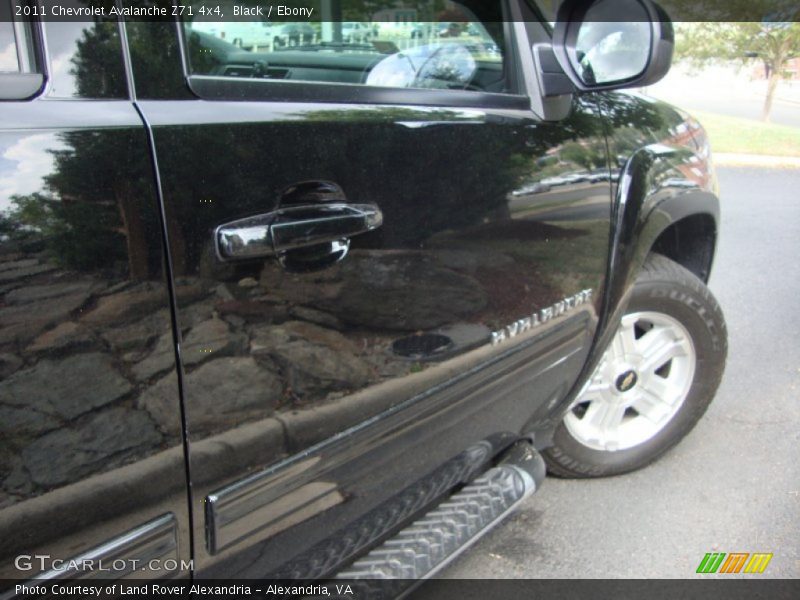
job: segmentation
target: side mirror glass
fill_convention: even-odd
[[[621,0],[631,10],[633,20],[627,23],[600,21],[612,0],[602,0],[587,10],[586,21],[577,26],[575,50],[569,53],[569,58],[576,73],[586,85],[609,84],[626,81],[642,74],[647,65],[652,45],[652,29],[643,6],[635,0]]]
[[[553,49],[557,59],[565,73],[579,90],[601,90],[646,85],[661,79],[667,72],[671,63],[674,39],[671,23],[665,13],[649,0],[567,0],[560,8],[554,34]]]

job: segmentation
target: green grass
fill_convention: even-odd
[[[703,112],[694,112],[693,114],[705,128],[711,142],[712,151],[716,153],[735,153],[800,157],[800,128],[761,122],[756,120],[725,116]]]

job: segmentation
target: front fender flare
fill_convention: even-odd
[[[550,411],[547,420],[529,424],[538,449],[550,445],[553,432],[595,369],[615,332],[627,307],[636,277],[660,235],[674,223],[693,215],[706,215],[713,220],[715,232],[718,228],[720,210],[716,180],[711,166],[695,153],[683,147],[675,147],[662,144],[651,144],[635,152],[621,169],[612,210],[611,238],[606,279],[598,325],[587,360],[575,384],[562,401]]]

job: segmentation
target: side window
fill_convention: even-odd
[[[112,18],[99,19],[82,22],[52,21],[46,23],[45,36],[49,59],[49,84],[47,93],[49,98],[126,99],[128,94],[119,30],[116,20]]]
[[[338,0],[313,0],[286,7],[265,3],[229,4],[222,9],[224,15],[201,16],[199,3],[194,5],[193,16],[183,16],[190,74],[241,78],[415,89],[460,90],[500,93],[509,91],[505,74],[505,44],[501,2],[424,0],[415,2],[381,0],[367,3]]]
[[[15,100],[28,98],[36,93],[42,86],[43,80],[36,50],[32,23],[21,20],[16,14],[15,4],[10,0],[0,0],[0,100]]]
[[[0,20],[0,73],[6,73],[10,72],[15,73],[20,71],[20,61],[19,53],[17,48],[13,23]]]

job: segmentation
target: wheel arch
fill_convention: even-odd
[[[650,252],[661,254],[681,265],[694,274],[705,283],[708,282],[715,252],[717,236],[717,225],[713,216],[707,213],[694,213],[674,222],[662,231],[652,245]]]
[[[654,252],[662,254],[685,267],[707,283],[716,248],[720,209],[715,175],[708,161],[699,161],[696,153],[686,148],[653,144],[640,149],[629,158],[620,172],[612,214],[611,238],[606,281],[597,329],[587,361],[571,390],[552,412],[552,418],[531,427],[537,440],[536,445],[541,449],[549,445],[555,427],[596,367],[615,332],[628,303],[634,283],[648,256]],[[701,181],[693,182],[687,175],[699,172]]]
[[[622,169],[613,209],[609,265],[599,335],[609,328],[614,329],[626,304],[626,299],[647,257],[654,252],[664,255],[685,267],[706,283],[709,278],[717,241],[720,210],[716,179],[710,164],[698,160],[697,154],[685,148],[677,148],[654,144],[643,148],[633,154]],[[699,173],[697,180],[689,179]]]

